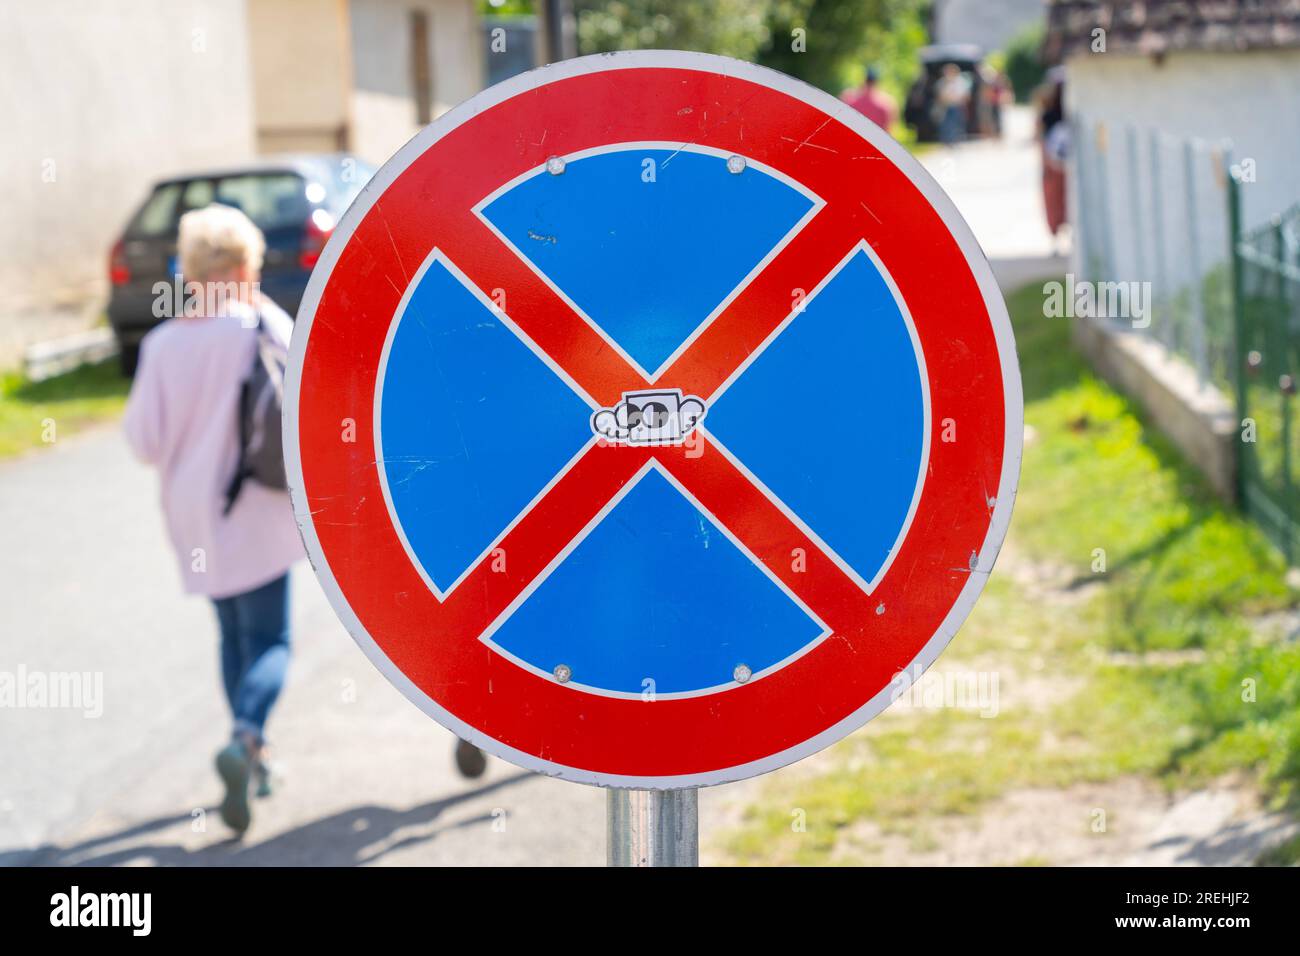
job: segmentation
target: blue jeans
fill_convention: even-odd
[[[290,655],[289,603],[289,577],[287,573],[256,589],[230,597],[213,600],[221,632],[221,663],[224,688],[233,715],[235,734],[250,734],[261,744],[266,720],[282,689]]]
[[[964,108],[954,105],[946,107],[941,120],[939,130],[941,141],[946,144],[953,144],[965,137],[966,130],[966,118]]]

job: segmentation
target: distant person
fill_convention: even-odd
[[[230,504],[226,496],[240,457],[239,410],[242,384],[251,371],[261,334],[287,349],[292,320],[257,289],[266,240],[245,213],[228,206],[211,205],[182,215],[179,226],[179,258],[188,301],[197,301],[151,331],[142,342],[139,367],[125,412],[125,435],[136,456],[159,470],[162,511],[186,592],[206,595],[214,605],[221,636],[220,657],[224,691],[234,719],[230,740],[216,755],[216,769],[226,789],[219,811],[224,822],[241,835],[250,825],[249,780],[255,777],[260,797],[271,793],[265,724],[283,686],[290,655],[289,568],[305,554],[287,493],[246,479]]]
[[[949,62],[944,67],[935,88],[935,98],[940,140],[947,145],[952,145],[966,138],[972,83],[958,65]]]
[[[980,82],[977,105],[977,128],[981,136],[995,139],[1001,137],[1001,115],[1006,96],[1006,85],[1003,75],[988,64],[981,64],[978,68]]]
[[[1071,144],[1071,128],[1065,117],[1063,105],[1064,87],[1064,72],[1057,68],[1049,72],[1045,85],[1038,92],[1039,109],[1037,127],[1042,168],[1042,186],[1045,214],[1048,228],[1053,237],[1057,237],[1067,223],[1067,187],[1066,172]]]
[[[874,66],[867,70],[864,86],[844,92],[842,98],[845,102],[884,130],[889,131],[896,119],[898,110],[895,99],[879,87],[879,72]]]

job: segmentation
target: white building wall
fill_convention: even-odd
[[[1297,171],[1297,158],[1300,154],[1300,51],[1296,50],[1237,53],[1173,53],[1159,65],[1150,57],[1110,53],[1074,56],[1067,63],[1067,109],[1108,124],[1112,152],[1123,149],[1126,126],[1158,131],[1172,139],[1232,140],[1235,159],[1254,159],[1257,181],[1242,186],[1243,219],[1247,229],[1260,224],[1300,199],[1300,175]],[[1128,231],[1133,225],[1122,218],[1113,224],[1117,233]],[[1168,144],[1170,164],[1182,162],[1172,142]],[[1123,175],[1119,158],[1114,156],[1116,175]],[[1174,164],[1172,171],[1180,174],[1181,166]],[[1123,181],[1110,185],[1126,188]]]
[[[436,116],[474,95],[484,87],[486,76],[484,42],[481,25],[473,0],[439,0],[435,5],[432,40],[434,48],[432,54],[435,77],[434,110]]]
[[[1011,38],[1030,25],[1045,19],[1046,0],[936,0],[934,11],[934,35],[936,43],[975,43],[987,53],[1003,49]]]
[[[253,76],[253,93],[259,153],[337,151],[346,143],[351,72],[351,49],[347,0],[247,0]]]
[[[473,0],[352,0],[350,7],[353,71],[351,146],[362,157],[377,164],[386,160],[418,131],[412,57],[411,11],[424,10],[428,15],[429,53],[434,117],[477,92],[484,82],[483,41]]]
[[[1195,364],[1201,377],[1223,382],[1231,375],[1231,356],[1224,348],[1231,338],[1229,173],[1225,158],[1255,178],[1240,185],[1243,228],[1255,229],[1300,201],[1296,157],[1300,152],[1300,50],[1229,53],[1174,53],[1159,63],[1149,57],[1108,53],[1076,55],[1067,62],[1067,111],[1076,119],[1070,176],[1071,220],[1076,226],[1074,273],[1090,278],[1148,283],[1154,300],[1150,333]]]
[[[246,15],[243,0],[143,0],[109,4],[85,0],[0,3],[0,182],[5,185],[0,243],[0,368],[13,362],[23,344],[77,328],[95,316],[106,292],[107,260],[111,244],[154,178],[193,167],[236,162],[253,155],[254,144]]]

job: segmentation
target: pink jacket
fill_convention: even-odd
[[[222,598],[252,590],[282,575],[304,552],[287,492],[274,490],[247,479],[229,515],[222,516],[224,493],[238,459],[238,401],[241,384],[252,363],[257,336],[246,315],[231,314],[199,318],[170,318],[143,339],[138,369],[123,421],[127,440],[138,459],[159,469],[161,504],[171,542],[177,553],[184,591]],[[268,328],[286,343],[293,324],[283,312],[272,306],[263,311]]]

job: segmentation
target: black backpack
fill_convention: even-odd
[[[270,333],[259,310],[257,331],[257,346],[249,372],[241,386],[238,409],[239,429],[239,456],[235,472],[226,490],[223,514],[230,513],[246,479],[251,479],[268,488],[282,490],[288,488],[282,449],[282,429],[281,418],[285,372],[287,367],[287,350]]]

